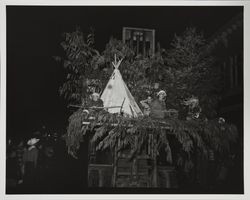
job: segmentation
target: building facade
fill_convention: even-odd
[[[240,132],[242,132],[243,123],[243,74],[244,70],[243,61],[243,13],[240,13],[227,23],[210,38],[208,44],[208,51],[217,58],[216,65],[220,68],[222,76],[223,91],[222,92],[222,99],[219,106],[219,114],[224,117],[230,122],[236,124]]]
[[[223,89],[222,94],[222,98],[219,104],[218,112],[219,116],[224,117],[228,123],[231,123],[237,126],[238,131],[239,135],[237,143],[233,145],[234,159],[234,163],[232,167],[231,181],[233,181],[235,187],[227,188],[233,192],[243,192],[243,144],[244,138],[243,127],[244,117],[243,119],[244,107],[243,101],[244,95],[244,63],[243,28],[243,13],[239,13],[238,15],[233,18],[216,32],[208,41],[208,46],[207,50],[217,59],[216,64],[221,70],[222,78]],[[233,186],[230,183],[229,186]]]
[[[153,29],[136,28],[128,27],[123,27],[122,38],[124,43],[128,44],[129,47],[133,49],[137,56],[138,54],[142,55],[145,57],[147,57],[153,55],[155,51],[155,30]]]

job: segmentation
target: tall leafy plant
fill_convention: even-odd
[[[85,38],[82,32],[78,29],[71,33],[64,33],[64,40],[60,43],[65,53],[65,57],[63,59],[63,65],[65,69],[66,73],[66,80],[59,90],[60,94],[64,96],[69,102],[78,104],[82,102],[82,98],[86,98],[88,91],[88,86],[97,78],[98,70],[95,65],[92,65],[92,61],[95,56],[99,55],[99,52],[93,47],[92,32]]]
[[[218,68],[215,63],[215,58],[205,53],[204,49],[206,48],[206,42],[203,34],[198,32],[195,27],[189,27],[180,35],[175,35],[175,36],[171,44],[172,47],[165,52],[164,61],[166,66],[170,72],[172,77],[171,82],[167,84],[169,93],[171,103],[178,107],[184,98],[194,95],[198,97],[203,108],[203,113],[208,117],[212,118],[216,116],[217,103],[219,99],[219,95],[222,88],[222,84],[220,82],[220,72]]]

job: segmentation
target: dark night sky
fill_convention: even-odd
[[[169,7],[114,7],[109,7],[105,6],[99,7],[56,7],[8,6],[7,9],[7,136],[12,135],[27,135],[39,128],[44,124],[51,129],[62,131],[66,129],[68,113],[65,101],[59,96],[58,89],[64,80],[63,71],[63,67],[54,61],[52,56],[57,55],[63,55],[60,43],[62,39],[62,33],[67,32],[74,31],[76,26],[80,26],[83,31],[87,31],[90,26],[94,27],[96,36],[96,48],[103,50],[111,35],[121,40],[122,26],[152,28],[156,30],[156,40],[159,41],[162,47],[168,48],[171,41],[175,33],[180,33],[184,30],[186,26],[192,25],[203,31],[205,36],[209,37],[229,20],[238,13],[242,11],[242,7],[224,7],[220,6],[206,7]]]

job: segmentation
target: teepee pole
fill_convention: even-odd
[[[122,104],[120,108],[120,114],[122,112],[123,106],[126,98],[124,98]]]
[[[115,69],[119,69],[118,68],[120,65],[123,59],[122,57],[121,59],[117,61],[117,57],[115,53],[114,56],[115,61],[113,62],[112,63]]]

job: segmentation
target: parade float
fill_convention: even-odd
[[[217,83],[218,75],[213,59],[208,55],[204,55],[201,50],[204,46],[204,41],[195,29],[188,29],[181,37],[176,37],[173,42],[173,48],[167,52],[160,48],[152,57],[144,58],[134,54],[132,49],[118,40],[111,39],[102,54],[95,50],[90,39],[86,41],[80,31],[66,34],[62,45],[66,53],[67,58],[63,60],[64,66],[67,70],[67,80],[60,89],[61,94],[70,100],[70,106],[73,111],[70,117],[65,139],[69,154],[77,159],[79,149],[83,140],[88,140],[88,181],[89,187],[120,187],[133,188],[137,187],[174,188],[180,187],[180,181],[186,184],[202,181],[199,175],[205,162],[228,159],[232,153],[231,146],[237,139],[237,130],[234,125],[226,123],[224,118],[216,115],[219,88]]]

